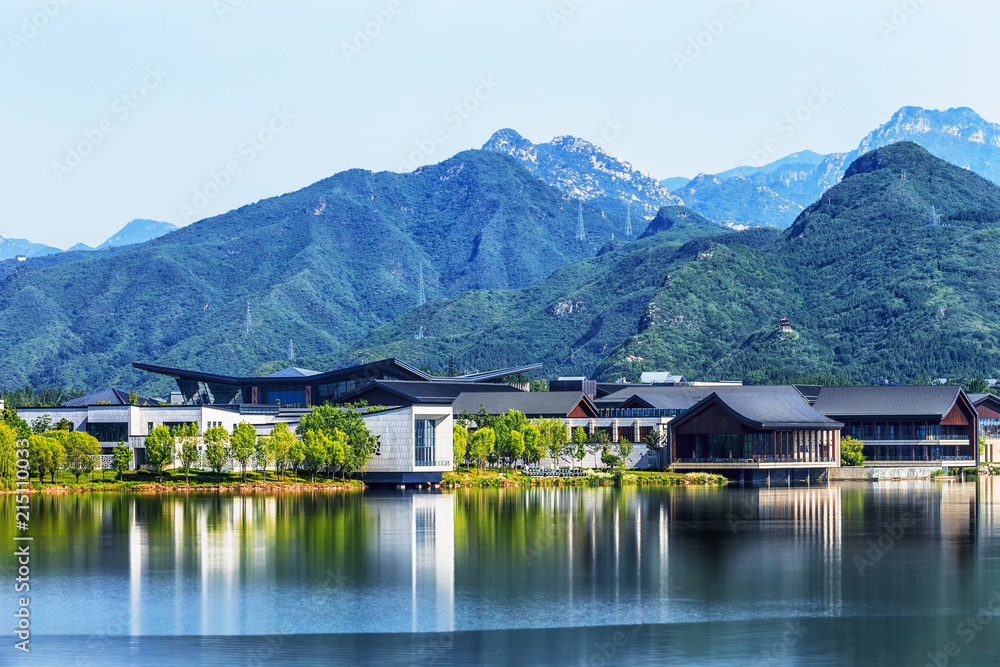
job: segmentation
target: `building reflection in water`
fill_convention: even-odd
[[[128,506],[129,633],[134,636],[157,634],[235,635],[274,632],[278,624],[287,620],[278,612],[291,609],[317,632],[335,629],[370,632],[392,625],[396,631],[447,632],[454,630],[455,580],[455,496],[413,493],[402,495],[331,497],[222,496],[132,500]],[[393,599],[385,615],[376,616],[350,606],[367,604],[375,595],[385,600],[384,590],[395,589],[406,598]],[[328,573],[341,570],[343,577],[333,580]]]

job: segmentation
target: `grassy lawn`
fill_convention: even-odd
[[[520,470],[482,469],[477,472],[474,468],[463,468],[458,471],[444,473],[444,484],[450,486],[504,486],[519,485],[552,486],[590,486],[616,483],[613,471],[605,469],[590,471],[587,476],[569,478],[547,477],[530,477],[522,474]],[[627,485],[722,484],[728,483],[724,477],[699,473],[682,474],[665,471],[650,471],[626,470],[622,476],[621,483]]]
[[[191,469],[186,483],[184,469],[173,469],[164,471],[161,481],[158,473],[142,470],[126,472],[119,483],[116,473],[104,470],[103,479],[100,470],[87,475],[82,475],[78,485],[75,475],[67,471],[60,471],[56,476],[56,483],[52,484],[51,475],[45,474],[44,485],[39,487],[37,474],[32,477],[34,488],[45,488],[60,487],[74,489],[123,489],[149,487],[171,487],[200,486],[204,487],[237,486],[242,484],[242,472],[230,473],[224,472],[217,476],[215,472]],[[300,473],[297,478],[290,472],[286,472],[283,479],[275,470],[264,473],[248,470],[246,476],[246,485],[290,486],[306,484],[313,485],[310,475]],[[343,481],[339,478],[332,482],[327,476],[317,476],[315,486],[345,487],[343,486],[362,487],[361,483],[356,480]]]

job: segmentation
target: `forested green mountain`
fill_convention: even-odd
[[[132,360],[231,373],[248,373],[263,363],[284,358],[291,339],[301,358],[341,352],[372,329],[417,305],[421,270],[427,298],[451,297],[470,290],[523,288],[535,284],[568,263],[596,255],[597,241],[577,241],[578,203],[536,179],[512,157],[484,151],[470,151],[408,175],[350,170],[291,194],[265,200],[189,226],[147,243],[111,252],[67,254],[62,262],[27,261],[0,282],[0,386],[73,386],[92,390],[114,383],[149,390],[154,378],[131,369]],[[594,236],[607,238],[625,226],[623,219],[584,205],[585,226]],[[248,300],[250,305],[251,334],[244,333]]]
[[[976,174],[939,160],[914,143],[900,143],[865,154],[849,167],[842,182],[802,213],[791,228],[783,232],[761,229],[697,238],[679,247],[675,241],[661,243],[655,233],[631,246],[616,248],[586,263],[569,266],[535,288],[496,293],[479,293],[433,303],[369,334],[351,359],[364,359],[393,354],[443,369],[454,354],[457,367],[493,367],[529,361],[543,361],[546,375],[586,374],[603,379],[632,378],[645,370],[668,370],[701,379],[787,380],[792,374],[836,374],[857,382],[913,380],[916,376],[996,375],[1000,363],[1000,189]],[[403,340],[402,334],[419,322],[436,334],[422,340]],[[777,323],[784,316],[791,318],[793,331],[782,333]]]

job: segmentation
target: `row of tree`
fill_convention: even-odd
[[[172,431],[164,426],[155,427],[145,439],[147,463],[161,475],[166,468],[178,460],[188,480],[188,471],[200,462],[203,445],[205,464],[221,478],[221,471],[228,466],[239,467],[245,482],[248,469],[264,471],[273,465],[283,480],[288,469],[297,477],[300,469],[310,472],[314,483],[319,472],[327,472],[332,480],[337,473],[346,478],[360,472],[374,455],[379,441],[368,430],[360,414],[323,405],[304,415],[295,434],[284,422],[277,422],[270,434],[259,436],[252,425],[245,423],[237,425],[232,434],[222,427],[213,427],[200,434],[197,422],[177,427]]]
[[[561,459],[582,461],[588,454],[600,455],[603,464],[617,469],[626,465],[635,447],[630,439],[624,438],[613,444],[607,430],[597,429],[590,435],[580,426],[571,431],[566,423],[558,419],[546,419],[528,420],[522,412],[512,410],[502,415],[489,415],[482,409],[477,415],[464,414],[457,419],[453,429],[454,459],[456,467],[470,461],[476,466],[477,472],[486,464],[503,468],[513,468],[519,461],[527,465],[537,464],[542,458],[551,457],[558,466]],[[652,432],[645,442],[648,450],[662,447],[660,433]]]

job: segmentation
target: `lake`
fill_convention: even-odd
[[[1000,624],[990,611],[1000,612],[1000,479],[965,482],[909,482],[801,487],[698,487],[463,490],[436,492],[380,491],[239,496],[212,494],[127,495],[107,494],[36,495],[31,502],[31,655],[14,650],[15,636],[7,633],[0,650],[2,664],[70,665],[313,664],[446,665],[609,665],[994,665],[1000,662]],[[7,496],[0,510],[5,555],[0,562],[7,619],[17,608],[13,497]]]

